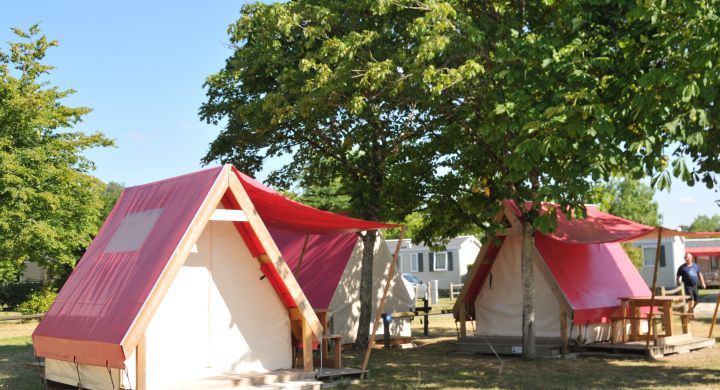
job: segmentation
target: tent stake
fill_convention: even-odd
[[[654,333],[654,322],[652,319],[655,300],[656,291],[656,287],[659,265],[660,256],[661,252],[660,250],[662,235],[663,227],[658,227],[658,236],[657,240],[655,261],[653,277],[653,281],[651,290],[650,311],[648,317],[648,336],[647,336],[645,349],[648,351],[651,334],[656,336]]]
[[[720,304],[720,292],[716,301],[716,304],[711,324],[708,336],[708,338],[712,338],[714,326],[717,318],[718,311],[718,307]]]
[[[381,299],[378,306],[374,322],[372,333],[368,342],[368,345],[364,356],[362,368],[362,377],[367,379],[367,368],[371,351],[374,345],[376,332],[379,325],[380,317],[382,314],[392,279],[394,275],[397,262],[405,232],[405,226],[401,226],[398,242],[394,252],[388,275]]]

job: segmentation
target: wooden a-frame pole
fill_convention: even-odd
[[[708,338],[712,338],[715,323],[717,319],[718,311],[718,307],[720,304],[720,292],[716,301],[716,304],[709,331]]]
[[[653,277],[653,281],[651,290],[650,311],[648,317],[648,333],[645,347],[646,351],[649,350],[649,344],[651,335],[654,335],[654,322],[652,319],[655,300],[656,291],[656,287],[661,251],[660,249],[662,237],[662,227],[658,227],[658,236],[657,240],[655,261]]]
[[[391,283],[394,276],[397,261],[404,237],[405,231],[405,226],[401,226],[401,229],[390,267],[386,282],[381,299],[379,303],[374,321],[373,328],[364,357],[362,366],[363,378],[367,378],[367,367],[372,349],[375,343],[375,336],[384,307]]]

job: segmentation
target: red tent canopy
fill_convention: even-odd
[[[248,176],[233,168],[244,188],[266,225],[281,226],[285,230],[314,234],[333,233],[347,233],[384,228],[398,227],[399,225],[362,220],[320,210],[294,201],[265,186]]]

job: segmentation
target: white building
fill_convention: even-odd
[[[661,240],[661,249],[658,273],[657,286],[674,287],[676,284],[676,273],[678,268],[684,263],[685,247],[685,239],[682,237],[675,236],[671,237],[666,237]],[[656,239],[634,241],[632,244],[641,248],[643,252],[643,266],[640,272],[646,283],[650,286],[652,285],[657,243]]]
[[[469,268],[474,262],[479,252],[481,245],[480,241],[473,236],[460,236],[452,239],[446,246],[446,250],[436,252],[432,251],[426,246],[422,244],[416,245],[412,243],[411,239],[404,239],[401,246],[399,261],[399,272],[405,274],[413,274],[423,281],[438,280],[438,290],[448,290],[450,283],[458,284],[463,282]],[[389,249],[392,254],[397,246],[398,240],[386,240]]]

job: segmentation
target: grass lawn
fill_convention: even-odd
[[[33,352],[30,335],[38,323],[34,321],[33,322],[17,324],[0,323],[0,389],[16,389],[20,390],[29,389],[42,389],[42,384],[37,371],[24,365],[36,361]]]
[[[470,356],[453,353],[453,343],[456,337],[456,329],[451,315],[430,317],[430,336],[422,338],[422,325],[417,317],[413,322],[415,341],[420,347],[406,350],[394,349],[387,350],[377,349],[373,352],[370,362],[370,378],[357,384],[344,386],[347,388],[376,389],[454,389],[487,388],[530,389],[618,388],[703,389],[720,388],[720,347],[681,355],[671,356],[657,362],[640,358],[578,357],[574,359],[542,359],[535,361],[524,361],[515,357],[502,357],[502,364],[493,356]],[[24,364],[35,361],[29,336],[37,323],[15,324],[0,323],[0,389],[42,389],[37,372]],[[694,321],[691,327],[694,334],[706,335],[709,329],[710,318],[701,318]],[[349,367],[360,367],[363,355],[349,351],[344,354],[345,364]],[[715,328],[715,336],[720,336],[720,328]]]

